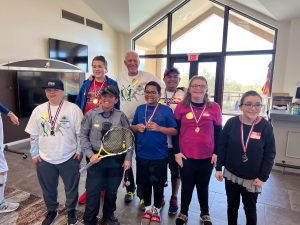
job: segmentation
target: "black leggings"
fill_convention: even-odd
[[[238,215],[238,211],[240,203],[240,196],[242,196],[242,201],[244,205],[245,214],[246,214],[247,225],[256,225],[257,223],[256,202],[257,204],[258,193],[255,193],[249,192],[242,186],[237,184],[230,181],[225,178],[225,186],[227,198],[227,202],[228,204],[227,209],[228,221],[228,225],[237,225]]]
[[[189,206],[191,201],[193,192],[194,186],[196,186],[199,204],[200,204],[201,215],[209,215],[208,197],[208,193],[209,183],[213,167],[211,163],[211,158],[205,159],[191,159],[189,158],[186,160],[183,159],[183,166],[180,170],[181,179],[182,183],[181,196],[181,214],[188,215]]]

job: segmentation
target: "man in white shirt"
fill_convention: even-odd
[[[163,82],[157,77],[150,73],[138,70],[140,62],[138,52],[130,51],[125,54],[124,63],[127,68],[127,71],[120,74],[117,80],[119,86],[120,92],[120,101],[121,105],[120,108],[125,114],[128,118],[131,124],[133,119],[134,113],[138,105],[144,104],[144,89],[146,84],[151,81],[156,81],[164,88]],[[128,182],[126,187],[127,193],[125,196],[125,202],[128,203],[133,200],[134,194],[136,188],[134,183],[134,179],[132,169],[131,167],[127,172]],[[143,200],[140,192],[137,190],[137,194],[141,201],[139,202],[143,208]]]
[[[180,75],[179,71],[175,68],[170,68],[165,71],[163,80],[166,86],[166,87],[161,94],[160,103],[164,104],[168,106],[174,111],[178,103],[182,101],[186,92],[186,88],[178,87],[180,80]],[[168,212],[173,215],[177,214],[178,209],[178,205],[177,196],[180,184],[180,170],[179,166],[175,160],[172,141],[172,136],[168,136],[168,150],[169,154],[168,161],[169,167],[171,174],[171,183],[172,193],[169,204],[169,208]]]
[[[33,110],[25,131],[30,134],[31,142],[31,151],[32,161],[36,166],[38,179],[43,192],[44,200],[48,211],[42,225],[48,225],[52,224],[57,216],[57,210],[58,206],[57,197],[57,190],[59,175],[64,183],[66,195],[66,205],[68,212],[68,225],[77,223],[76,207],[78,196],[78,187],[80,175],[79,170],[81,156],[81,152],[79,140],[80,126],[83,115],[78,106],[63,99],[64,93],[64,86],[62,80],[50,80],[44,87],[46,96],[49,101],[38,106]]]

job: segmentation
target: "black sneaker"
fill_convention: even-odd
[[[101,221],[101,225],[120,225],[120,224],[117,218],[113,215],[108,217],[103,217]]]
[[[68,221],[67,225],[76,225],[78,221],[76,213],[76,210],[72,210],[68,211]]]
[[[212,225],[211,219],[209,215],[203,215],[202,214],[201,219],[203,223],[203,225]]]
[[[177,217],[175,221],[175,225],[185,225],[187,223],[188,219],[189,218],[185,215],[181,213],[177,216]]]
[[[127,192],[125,195],[124,199],[125,203],[130,203],[132,201],[134,197],[134,193],[132,192]]]
[[[56,218],[58,214],[57,215],[57,211],[48,211],[45,218],[42,223],[42,225],[50,225],[54,223],[55,219]]]

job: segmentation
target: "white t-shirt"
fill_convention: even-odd
[[[159,83],[162,89],[163,90],[165,86],[163,82],[157,77],[150,73],[142,71],[138,71],[138,74],[135,76],[130,76],[129,77],[128,72],[124,72],[119,75],[117,80],[120,91],[120,104],[121,102],[120,108],[125,114],[128,118],[130,122],[132,122],[135,111],[138,105],[144,104],[145,102],[144,93],[144,89],[146,84],[151,81],[155,81]]]
[[[68,160],[75,154],[77,146],[77,141],[76,134],[80,134],[80,126],[83,116],[82,112],[78,106],[74,104],[67,101],[64,101],[60,111],[57,118],[54,129],[54,135],[51,135],[51,125],[49,121],[48,106],[48,102],[42,104],[36,107],[33,111],[26,128],[25,131],[31,135],[39,135],[39,155],[43,160],[53,164],[59,164],[64,162]],[[52,118],[55,116],[58,108],[58,106],[50,106]]]
[[[165,89],[161,91],[163,92],[161,94],[160,103],[161,103],[168,106],[172,109],[173,113],[178,103],[182,101],[184,97],[185,93],[182,89],[177,88],[175,93],[173,92],[166,91]],[[172,148],[173,147],[172,142],[172,136],[168,136],[167,140],[168,144],[168,148]]]

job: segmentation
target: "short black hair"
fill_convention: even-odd
[[[161,94],[161,87],[158,83],[154,81],[152,81],[148,82],[145,86],[144,92],[145,90],[146,92],[146,88],[149,86],[155,86],[159,94]]]

